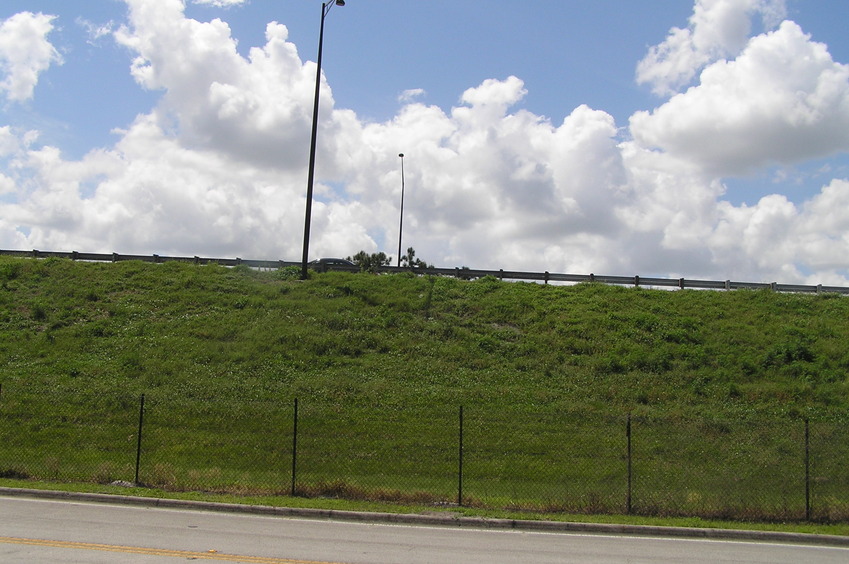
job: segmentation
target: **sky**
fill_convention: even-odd
[[[350,0],[327,11],[325,28],[310,258],[348,256],[363,250],[397,256],[402,182],[399,153],[404,153],[403,247],[434,266],[793,283],[849,285],[849,35],[849,3],[842,0],[551,0],[474,2],[451,0]],[[317,0],[4,0],[0,6],[0,248],[300,261],[321,5]]]

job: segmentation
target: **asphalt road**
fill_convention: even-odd
[[[0,496],[0,563],[104,563],[153,564],[197,560],[210,562],[348,564],[488,563],[688,563],[849,563],[849,546],[823,546],[791,542],[765,542],[577,533],[446,526],[431,526],[308,519],[190,509],[173,509],[120,504]]]

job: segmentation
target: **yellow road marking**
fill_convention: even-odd
[[[28,545],[55,548],[67,548],[104,551],[132,554],[186,558],[201,560],[213,560],[229,562],[239,562],[251,564],[335,564],[330,562],[272,558],[267,557],[245,556],[220,553],[216,551],[200,552],[114,545],[65,541],[46,540],[25,538],[5,537],[0,536],[0,543]]]

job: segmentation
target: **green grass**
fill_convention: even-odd
[[[612,514],[589,515],[582,513],[546,513],[463,507],[437,507],[410,503],[404,504],[376,501],[321,498],[220,494],[205,492],[176,492],[147,488],[134,488],[86,483],[61,483],[6,479],[0,478],[0,487],[137,496],[156,499],[169,499],[277,507],[305,508],[325,510],[407,514],[414,513],[443,514],[462,517],[479,517],[491,519],[535,520],[562,522],[640,525],[781,532],[844,536],[849,536],[849,524],[843,523],[826,524],[816,523],[785,523],[708,519],[696,517],[658,517]]]
[[[659,291],[585,284],[570,287],[401,275],[326,273],[302,282],[289,270],[260,272],[248,268],[131,262],[100,264],[0,257],[0,477],[99,483],[133,479],[139,396],[146,398],[141,482],[160,490],[283,495],[291,490],[293,399],[299,398],[297,488],[300,495],[435,504],[457,501],[458,407],[464,405],[464,505],[483,510],[535,511],[539,514],[623,514],[627,495],[626,416],[632,416],[632,514],[798,522],[805,512],[804,418],[811,420],[811,514],[816,521],[849,521],[847,414],[849,410],[849,301],[834,295],[798,295],[761,291]]]

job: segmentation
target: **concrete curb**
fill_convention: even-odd
[[[518,530],[525,531],[639,536],[768,542],[849,547],[849,537],[799,533],[721,529],[609,524],[462,517],[446,514],[404,514],[263,506],[118,495],[0,487],[0,496],[128,505],[144,507],[209,511],[225,513],[275,516],[293,518],[320,519],[353,522],[384,523],[428,526]]]

